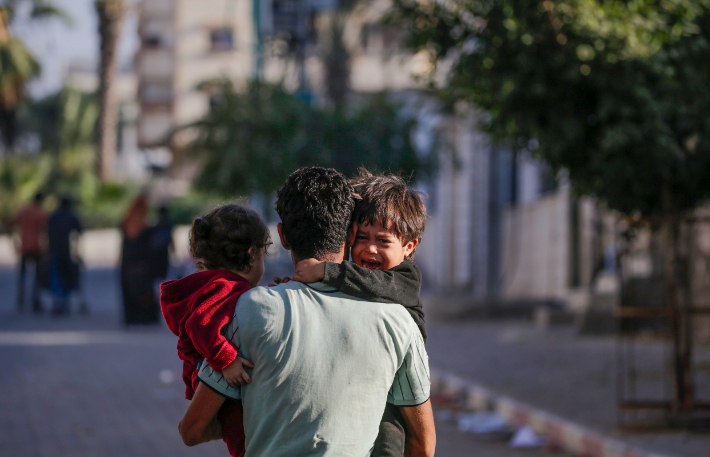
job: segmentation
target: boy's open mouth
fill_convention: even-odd
[[[362,260],[362,266],[366,268],[373,269],[381,269],[382,265],[381,262],[376,261],[372,260]]]

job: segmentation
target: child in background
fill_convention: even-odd
[[[355,206],[351,236],[351,250],[352,262],[334,263],[307,259],[297,263],[293,280],[309,283],[321,281],[338,289],[342,292],[368,301],[397,303],[405,306],[419,328],[425,341],[426,336],[422,306],[419,296],[421,287],[421,273],[412,260],[425,228],[426,220],[426,208],[420,193],[408,187],[401,178],[394,176],[374,176],[362,168],[359,176],[353,179],[355,189],[361,197]],[[373,451],[371,457],[400,456],[404,454],[406,435],[403,418],[397,406],[387,403]]]
[[[270,239],[268,228],[254,211],[235,204],[229,204],[217,208],[208,214],[194,220],[190,233],[190,252],[197,261],[198,272],[178,280],[168,281],[161,285],[161,309],[170,330],[179,337],[177,348],[179,357],[183,362],[183,377],[186,387],[186,399],[192,399],[199,382],[197,376],[199,365],[204,359],[213,369],[222,371],[226,381],[234,387],[251,381],[243,366],[254,367],[251,363],[238,356],[238,351],[222,333],[233,317],[238,298],[245,292],[257,285],[264,273],[264,255]],[[227,399],[218,414],[223,432],[223,438],[232,457],[242,456],[245,452],[243,420],[241,402]]]

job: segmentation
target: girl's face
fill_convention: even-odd
[[[252,261],[251,268],[248,273],[240,273],[250,284],[252,287],[256,287],[261,280],[264,274],[264,266],[265,248],[261,247],[252,247],[250,250]]]

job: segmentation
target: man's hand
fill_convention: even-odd
[[[226,398],[213,391],[202,383],[200,383],[197,388],[195,394],[182,419],[179,424],[178,429],[185,445],[190,446],[194,446],[198,444],[222,438],[222,427],[217,418],[217,414]]]
[[[295,281],[299,281],[307,284],[317,282],[323,280],[325,273],[325,262],[311,258],[300,261],[296,264],[293,279]]]
[[[434,456],[436,441],[436,434],[433,413],[430,400],[427,401],[421,405],[413,407],[408,407],[400,406],[399,408],[404,418],[406,428],[405,457],[430,457]]]
[[[239,387],[241,385],[251,382],[250,377],[245,370],[244,366],[251,368],[255,366],[247,360],[240,357],[237,357],[234,361],[222,370],[222,374],[229,385],[235,388]]]

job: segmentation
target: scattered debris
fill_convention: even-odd
[[[509,443],[511,447],[518,448],[531,448],[544,446],[546,443],[544,438],[538,436],[531,427],[526,425],[522,427],[514,434]]]
[[[474,413],[463,413],[458,415],[458,430],[469,432],[476,434],[477,438],[493,441],[508,441],[515,432],[515,428],[507,423],[505,419],[499,415],[493,412],[476,412]]]

